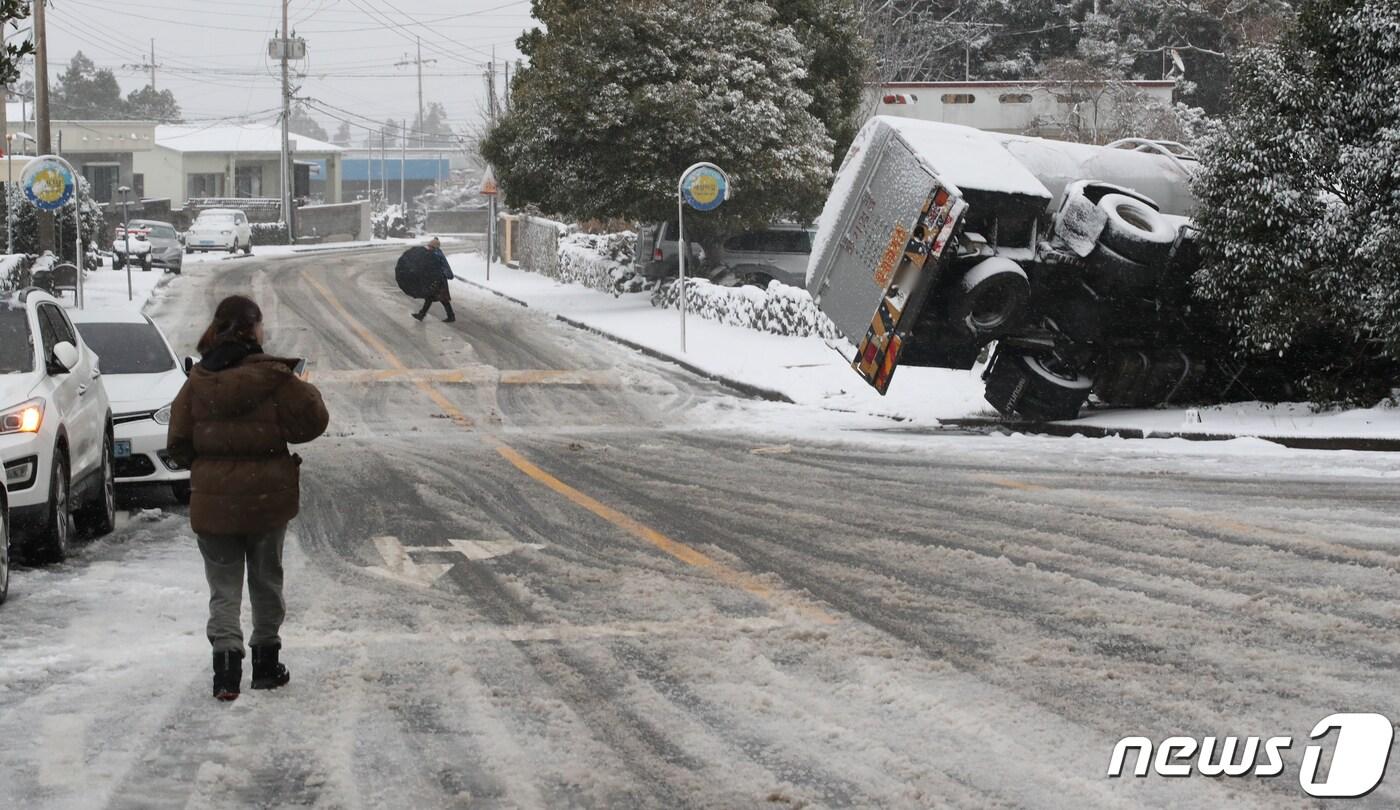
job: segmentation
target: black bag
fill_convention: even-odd
[[[418,299],[425,299],[435,296],[437,285],[443,280],[437,258],[424,246],[415,246],[404,252],[397,262],[395,274],[397,284],[406,295]]]

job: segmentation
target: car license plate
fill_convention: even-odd
[[[202,246],[214,246],[215,242],[212,240],[201,240],[198,244]]]
[[[131,456],[131,442],[128,440],[117,440],[115,443],[114,453],[116,458],[127,458]]]

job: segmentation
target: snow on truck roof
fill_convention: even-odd
[[[894,129],[941,178],[962,189],[1022,195],[1050,200],[1054,195],[1028,168],[1009,154],[1001,139],[991,133],[969,127],[881,115],[878,120]]]

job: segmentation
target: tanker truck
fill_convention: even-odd
[[[1195,162],[1185,148],[1165,142],[1133,141],[1102,147],[986,132],[960,126],[900,118],[875,117],[861,129],[838,172],[818,224],[806,280],[809,293],[848,340],[842,347],[856,372],[883,395],[900,365],[982,370],[986,400],[1005,416],[1035,421],[1074,419],[1091,395],[1104,404],[1144,407],[1197,398],[1231,372],[1209,320],[1189,296],[1191,276],[1198,264],[1189,185]]]

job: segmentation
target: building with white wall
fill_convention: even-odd
[[[983,82],[906,82],[890,83],[868,90],[865,108],[870,115],[885,115],[963,125],[990,131],[1064,138],[1072,129],[1082,133],[1109,127],[1126,112],[1120,105],[1159,105],[1164,108],[1171,107],[1175,81],[1168,81],[1078,82],[1055,81]]]
[[[145,198],[169,198],[173,208],[183,208],[191,198],[279,198],[281,191],[281,134],[278,125],[210,126],[161,125],[155,128],[155,148],[136,157],[135,172],[142,178]],[[294,134],[291,139],[299,196],[314,195],[326,203],[341,202],[342,148],[330,143]]]

